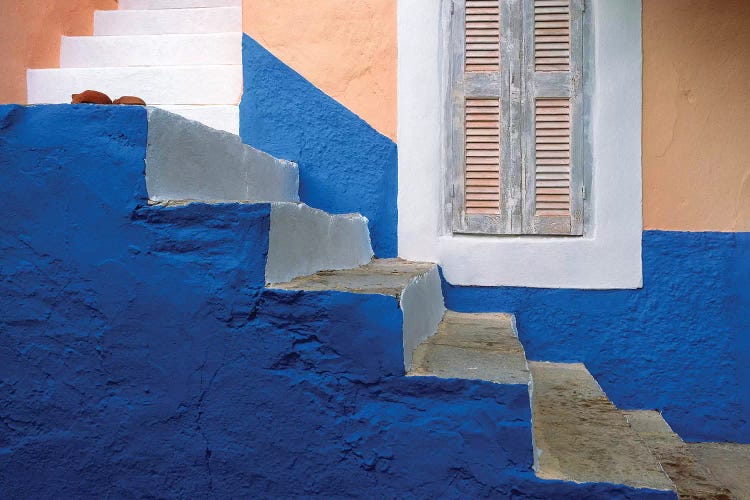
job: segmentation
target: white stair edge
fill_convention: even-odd
[[[406,373],[412,371],[413,359],[413,354],[418,345],[437,332],[446,310],[442,293],[441,278],[436,264],[430,271],[414,279],[404,290],[400,297],[400,306],[403,312],[403,339],[404,361]]]
[[[223,65],[242,65],[242,32],[227,33],[109,36],[89,36],[61,37],[60,68],[122,67],[135,66]]]
[[[223,7],[242,7],[242,0],[119,0],[119,10],[139,10],[162,9],[208,8]]]
[[[273,203],[271,213],[271,224],[266,272],[266,283],[283,283],[298,277],[310,275],[323,270],[338,270],[354,268],[369,263],[374,254],[371,245],[367,219],[359,214],[333,215],[300,203]]]
[[[203,105],[199,106],[187,105],[157,105],[156,107],[184,117],[191,120],[197,121],[215,129],[225,131],[239,136],[239,105]]]
[[[237,135],[217,130],[158,108],[148,107],[148,145],[146,153],[146,185],[149,199],[154,202],[185,201],[214,202],[298,202],[299,179],[297,166],[292,162],[278,159],[242,143]]]
[[[127,67],[39,69],[27,70],[28,104],[56,103],[70,103],[71,95],[89,89],[97,90],[105,93],[114,99],[123,95],[134,95],[140,97],[148,104],[160,105],[165,104],[237,104],[242,92],[242,65],[200,65],[195,66]]]
[[[96,11],[94,17],[94,36],[124,35],[177,34],[221,33],[242,31],[242,12],[240,7],[219,7],[217,8],[142,10],[122,10]]]

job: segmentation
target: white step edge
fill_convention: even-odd
[[[146,185],[149,199],[154,202],[185,201],[216,202],[298,202],[299,179],[297,166],[293,162],[277,159],[265,153],[242,143],[238,136],[211,128],[158,108],[148,107],[148,145],[146,153]]]
[[[126,67],[42,69],[27,70],[27,91],[29,104],[51,103],[70,103],[71,95],[89,89],[97,90],[105,93],[114,99],[124,95],[133,95],[141,98],[149,104],[237,104],[242,92],[242,65],[203,65],[197,66]]]
[[[418,345],[437,332],[446,310],[442,293],[441,280],[437,266],[433,266],[430,271],[414,279],[404,290],[400,297],[400,307],[403,312],[403,339],[404,361],[406,373],[411,372],[413,365],[413,354]]]
[[[178,115],[182,116],[188,119],[197,121],[215,129],[225,131],[239,136],[239,106],[235,105],[205,105],[201,106],[181,105],[158,105],[157,107]]]
[[[63,36],[61,41],[60,68],[116,67],[141,66],[220,65],[239,65],[242,61],[242,32],[229,33],[149,35],[114,36],[81,36],[71,37]]]
[[[266,266],[266,283],[284,283],[298,277],[310,275],[323,270],[338,270],[354,268],[369,263],[374,254],[371,245],[367,219],[359,214],[333,215],[303,204],[287,203],[273,203],[271,213],[271,224],[268,255]]]
[[[124,10],[96,11],[94,17],[94,35],[106,36],[115,35],[139,35],[162,34],[199,33],[221,33],[242,31],[242,13],[240,7],[221,7],[217,8],[185,9],[139,10]]]
[[[242,0],[119,0],[119,9],[124,10],[161,9],[207,8],[218,7],[242,7]]]

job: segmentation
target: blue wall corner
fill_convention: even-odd
[[[272,155],[297,162],[300,169],[300,197],[305,203],[332,213],[360,212],[369,219],[374,252],[379,257],[395,257],[397,253],[397,148],[394,142],[379,133],[360,118],[284,64],[249,36],[243,38],[244,93],[240,108],[241,136],[245,142]]]
[[[747,233],[695,233],[648,231],[643,234],[643,262],[644,284],[643,289],[598,291],[553,289],[459,287],[443,282],[447,307],[462,312],[504,311],[516,314],[519,333],[529,359],[564,362],[584,362],[614,402],[623,409],[660,409],[676,431],[686,440],[750,442],[748,357],[750,276],[750,238]]]

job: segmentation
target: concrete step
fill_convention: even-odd
[[[739,500],[750,500],[750,444],[724,443],[687,443],[688,447],[693,456],[705,467],[710,470],[719,483],[731,491],[731,498]]]
[[[94,35],[134,35],[206,33],[242,32],[242,15],[240,7],[219,7],[213,8],[142,10],[124,10],[96,11],[94,18]]]
[[[608,398],[584,365],[530,362],[532,406],[532,424],[536,473],[540,478],[584,482],[603,482],[657,490],[673,490],[674,486],[656,459],[626,420],[624,416]]]
[[[414,354],[412,371],[408,375],[417,376],[435,376],[443,378],[456,378],[484,380],[504,384],[529,384],[529,373],[523,347],[518,339],[513,316],[506,314],[466,314],[448,311],[439,326],[437,334],[429,338],[417,347]]]
[[[235,105],[203,105],[199,106],[183,105],[161,105],[157,107],[179,115],[191,120],[194,120],[216,129],[239,135],[239,106]]]
[[[276,283],[287,282],[295,278],[312,274],[324,270],[340,270],[354,268],[369,263],[374,255],[372,250],[367,219],[359,214],[333,215],[300,203],[273,203],[271,213],[271,225],[266,272],[266,283]]]
[[[671,428],[658,411],[624,411],[625,417],[657,459],[675,485],[680,498],[701,499],[707,498],[718,499],[741,498],[735,496],[719,482],[712,472],[695,457],[688,446]],[[741,474],[741,469],[737,468],[736,473]]]
[[[60,68],[81,68],[135,66],[223,65],[241,65],[242,32],[229,33],[149,35],[115,36],[90,36],[62,37],[60,60]]]
[[[294,163],[277,159],[242,143],[238,136],[211,128],[158,108],[148,107],[148,145],[146,153],[146,186],[151,202],[190,201],[213,202],[298,202],[298,168]]]
[[[161,9],[175,9],[198,8],[233,7],[242,7],[242,0],[119,0],[119,9],[124,10]]]
[[[404,365],[407,372],[411,371],[413,353],[417,346],[430,336],[435,334],[445,312],[439,273],[436,264],[411,262],[400,259],[374,259],[368,264],[352,269],[321,271],[311,275],[296,278],[288,282],[273,285],[274,289],[314,292],[336,291],[360,294],[376,294],[396,297],[403,312],[403,339]]]
[[[242,65],[237,65],[197,66],[127,67],[43,69],[27,70],[27,84],[28,100],[29,104],[50,103],[70,103],[71,95],[87,89],[99,90],[114,98],[124,95],[135,95],[145,100],[149,105],[172,104],[236,104],[242,92]]]

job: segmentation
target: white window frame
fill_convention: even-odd
[[[585,118],[590,148],[586,161],[588,200],[584,236],[576,238],[513,236],[451,235],[443,185],[447,170],[445,104],[450,82],[447,66],[445,43],[449,28],[451,0],[398,0],[399,69],[398,132],[399,157],[398,230],[399,255],[406,259],[435,261],[440,264],[448,282],[458,285],[601,289],[638,288],[642,286],[641,242],[642,232],[641,107],[642,103],[641,0],[587,0],[589,52],[586,70],[589,109]]]

